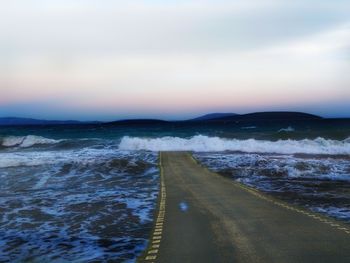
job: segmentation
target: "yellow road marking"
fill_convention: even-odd
[[[332,227],[342,231],[346,233],[346,234],[350,234],[350,229],[349,229],[345,227],[340,227],[340,225],[336,224],[329,220],[325,219],[320,216],[305,211],[297,208],[295,208],[286,204],[266,196],[262,194],[257,190],[241,184],[242,183],[236,183],[237,186],[246,191],[259,198],[267,201],[284,208],[294,211],[298,213],[303,214],[321,222],[327,224]],[[203,166],[190,154],[189,155],[191,160],[202,167],[203,167],[210,172],[210,170]]]
[[[162,164],[161,151],[159,154],[159,160],[160,182],[160,192],[159,197],[160,199],[157,218],[155,224],[154,231],[153,229],[152,241],[150,247],[148,248],[147,255],[145,258],[146,261],[153,260],[157,259],[158,249],[160,246],[162,236],[164,217],[165,219],[166,199],[166,191]]]

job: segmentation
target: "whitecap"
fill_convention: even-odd
[[[320,137],[313,140],[309,139],[297,140],[290,140],[292,139],[274,141],[250,139],[243,140],[222,138],[218,137],[211,137],[200,135],[198,135],[190,138],[170,137],[151,138],[129,137],[123,137],[119,145],[119,150],[138,150],[161,151],[183,151],[206,152],[236,151],[250,153],[268,153],[291,154],[295,154],[299,153],[304,154],[317,154],[340,155],[346,155],[350,154],[350,143],[349,139],[341,141],[322,138]]]
[[[12,136],[4,137],[2,140],[1,145],[5,147],[22,147],[24,148],[33,146],[39,144],[54,144],[60,142],[60,140],[49,139],[41,136],[29,135],[25,136]]]
[[[296,130],[292,127],[290,126],[289,126],[286,128],[282,128],[277,131],[280,132],[292,132]]]

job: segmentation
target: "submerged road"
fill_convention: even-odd
[[[179,152],[167,152],[160,155],[161,178],[161,191],[155,225],[148,248],[140,259],[141,262],[200,262],[275,262],[279,263],[288,262],[308,263],[315,262],[350,262],[350,230],[348,225],[340,223],[334,220],[285,203],[209,171],[196,163],[189,153]]]

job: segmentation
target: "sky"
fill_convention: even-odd
[[[284,110],[304,111],[328,117],[350,117],[350,0],[240,0],[189,0],[185,1],[157,0],[0,0],[0,116],[13,116],[54,119],[107,120],[127,118],[151,118],[178,119],[191,117],[210,112],[226,112],[245,113],[257,111]]]

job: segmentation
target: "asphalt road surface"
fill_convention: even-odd
[[[350,231],[349,226],[329,218],[286,203],[273,198],[209,171],[198,164],[189,153],[181,152],[162,152],[160,156],[161,178],[161,191],[154,229],[150,241],[150,245],[140,259],[141,262],[197,262],[201,263],[210,262],[266,262],[270,263],[297,262],[317,263],[328,262],[337,263],[350,262]]]

